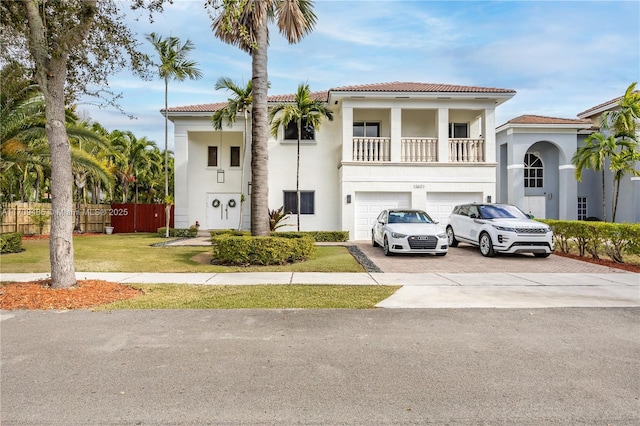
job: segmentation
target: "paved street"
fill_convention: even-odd
[[[1,425],[158,425],[243,424],[247,425],[331,424],[352,425],[393,424],[636,425],[640,423],[640,310],[636,308],[582,309],[559,309],[261,310],[62,312],[15,311],[1,313],[2,376],[0,421]]]

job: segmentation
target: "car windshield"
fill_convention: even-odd
[[[395,211],[389,213],[388,223],[433,223],[432,219],[429,217],[427,213],[419,211]]]
[[[480,211],[480,215],[482,219],[496,219],[500,218],[519,219],[529,219],[521,210],[514,206],[510,205],[484,205],[482,206],[478,206]]]

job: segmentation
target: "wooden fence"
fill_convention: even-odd
[[[151,232],[155,232],[159,228],[165,226],[165,209],[163,204],[83,204],[78,211],[76,210],[66,213],[73,216],[74,223],[79,214],[81,231],[85,233],[103,233],[108,226],[114,226],[114,233]],[[36,223],[37,217],[44,215],[49,216],[42,230],[42,234],[50,234],[51,203],[22,203],[4,204],[0,209],[0,233],[19,232],[25,235],[40,234],[40,229]],[[172,205],[170,224],[173,228],[173,207]]]

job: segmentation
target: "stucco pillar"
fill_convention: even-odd
[[[438,108],[437,113],[437,123],[438,145],[438,162],[449,162],[449,144],[448,139],[449,117],[449,112],[448,108]]]
[[[633,200],[632,206],[634,210],[632,222],[636,223],[640,223],[640,177],[631,177]]]
[[[188,228],[190,223],[188,215],[189,208],[188,201],[188,132],[176,132],[174,135],[174,199],[175,203],[174,212],[174,224],[175,228]]]
[[[489,162],[492,163],[496,162],[496,146],[495,123],[495,109],[485,109],[484,112],[482,135],[485,141],[484,153],[485,157],[485,162]]]
[[[560,191],[558,195],[559,211],[559,215],[558,219],[563,220],[577,220],[577,182],[574,176],[575,170],[575,166],[571,164],[559,165],[559,185]]]
[[[402,130],[401,109],[396,107],[391,108],[390,115],[390,162],[400,162],[401,158],[401,138]]]
[[[507,167],[507,186],[508,198],[507,202],[524,209],[524,164],[520,163],[521,164],[509,164]]]
[[[353,161],[353,107],[344,107],[343,105],[342,112],[342,161]]]

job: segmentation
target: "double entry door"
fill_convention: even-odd
[[[207,193],[207,229],[237,229],[239,225],[240,215],[240,206],[241,202],[239,193]]]

